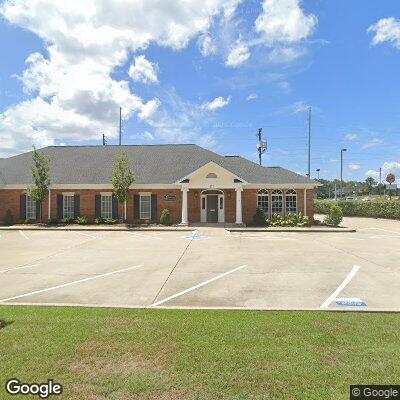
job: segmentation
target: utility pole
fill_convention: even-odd
[[[105,135],[103,132],[102,139],[103,146],[107,145],[107,140]]]
[[[262,154],[266,151],[267,147],[267,142],[262,140],[262,128],[259,128],[258,131],[257,135],[258,137],[258,142],[257,147],[259,155],[259,164],[262,165]]]
[[[347,151],[347,149],[341,149],[341,167],[340,174],[341,188],[341,192],[340,196],[342,199],[343,193],[343,153]]]
[[[121,147],[122,141],[122,107],[119,107],[119,144]]]
[[[380,166],[379,171],[379,196],[383,195],[382,194],[381,192],[382,176],[382,169]]]
[[[311,107],[309,107],[308,122],[308,171],[307,175],[310,179],[311,177]]]

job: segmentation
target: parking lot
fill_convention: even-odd
[[[45,304],[131,307],[228,308],[296,310],[308,309],[345,310],[400,310],[400,274],[399,270],[400,222],[356,218],[345,220],[345,226],[358,228],[356,233],[241,232],[229,232],[222,228],[194,228],[193,232],[73,231],[0,231],[0,304]]]

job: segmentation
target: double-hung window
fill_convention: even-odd
[[[110,219],[113,217],[112,208],[112,194],[102,194],[101,197],[101,218],[106,219]]]
[[[147,220],[151,219],[151,195],[149,194],[140,194],[140,219]]]
[[[70,193],[67,193],[63,194],[63,218],[74,218],[74,195],[73,193],[69,194]]]
[[[26,219],[31,220],[32,220],[36,219],[37,215],[36,214],[36,202],[34,199],[27,195],[26,198]]]

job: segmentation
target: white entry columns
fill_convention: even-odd
[[[236,189],[235,187],[236,193],[236,219],[235,223],[237,224],[241,224],[243,223],[242,218],[242,193],[243,189],[242,185],[236,185]]]
[[[181,187],[182,193],[182,216],[181,225],[188,225],[188,194],[189,188],[187,183],[183,184],[182,185],[182,189]]]

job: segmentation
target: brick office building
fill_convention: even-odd
[[[198,222],[250,224],[257,207],[263,208],[267,215],[275,213],[301,212],[313,218],[313,201],[316,182],[293,172],[279,167],[264,167],[238,156],[222,156],[193,144],[178,145],[137,145],[115,146],[51,146],[39,150],[51,159],[51,184],[49,192],[42,204],[36,204],[26,194],[26,189],[31,183],[32,152],[0,160],[0,221],[9,208],[16,220],[37,219],[42,212],[43,219],[62,219],[66,217],[86,216],[92,221],[95,217],[114,218],[125,213],[127,221],[144,220],[158,221],[163,208],[169,209],[173,221],[185,224]],[[127,155],[131,168],[135,175],[135,181],[130,190],[130,195],[126,204],[118,204],[112,193],[111,179],[113,162],[122,150]]]

